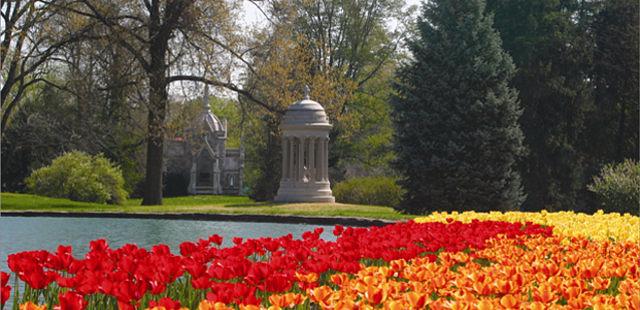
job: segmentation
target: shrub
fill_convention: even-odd
[[[394,178],[386,177],[363,177],[361,178],[355,178],[338,183],[334,187],[333,192],[338,202],[359,204],[376,205],[395,207],[400,203],[403,194],[403,190],[396,182]]]
[[[121,204],[126,200],[127,194],[124,188],[124,180],[121,171],[102,155],[92,156],[76,150],[62,155],[52,161],[51,165],[35,170],[26,180],[28,191],[38,195],[60,198],[67,198],[72,200],[102,203]]]
[[[628,159],[621,163],[605,165],[598,176],[594,177],[594,182],[588,186],[588,189],[596,194],[601,202],[604,210],[610,212],[629,213],[638,215],[640,206],[640,164]]]

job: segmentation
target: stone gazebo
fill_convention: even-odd
[[[329,131],[332,127],[322,106],[317,102],[310,100],[309,95],[309,88],[305,86],[305,99],[295,103],[289,107],[284,117],[281,127],[283,132],[282,149],[282,176],[278,193],[274,200],[278,202],[335,202],[330,186],[328,171],[328,153]]]

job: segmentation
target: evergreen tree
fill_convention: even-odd
[[[524,199],[519,176],[515,168],[517,158],[523,153],[522,133],[518,125],[518,119],[521,113],[517,100],[517,92],[507,85],[515,69],[510,57],[501,47],[501,40],[492,27],[493,16],[485,14],[484,0],[436,0],[424,4],[422,15],[418,23],[419,36],[409,44],[414,59],[399,70],[395,87],[397,92],[393,99],[397,157],[396,166],[405,177],[401,182],[407,193],[399,208],[408,213],[422,213],[434,210],[475,210],[480,211],[517,209]]]
[[[595,41],[594,58],[594,74],[596,107],[592,116],[594,120],[589,129],[589,138],[586,142],[590,147],[589,152],[595,160],[597,164],[595,168],[600,169],[603,164],[614,162],[621,162],[627,158],[639,161],[639,105],[640,97],[638,92],[640,60],[639,39],[640,28],[638,24],[640,9],[640,3],[636,0],[612,0],[602,2],[603,7],[596,15],[592,27]]]
[[[520,120],[528,153],[526,159],[521,162],[520,169],[527,198],[522,207],[523,210],[585,210],[586,184],[591,178],[586,170],[587,160],[582,145],[585,135],[586,118],[593,104],[592,87],[590,80],[592,45],[588,28],[592,15],[593,5],[590,1],[570,0],[487,0],[488,10],[495,14],[495,29],[500,33],[504,48],[512,57],[518,70],[510,84],[518,91],[523,114]]]

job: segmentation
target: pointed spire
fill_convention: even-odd
[[[205,85],[203,101],[203,107],[207,113],[210,109],[209,104],[209,90],[208,85]]]
[[[306,100],[310,100],[310,89],[308,85],[305,85],[304,88],[304,99]]]

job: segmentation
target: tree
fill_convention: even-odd
[[[72,29],[61,27],[55,23],[55,17],[60,13],[55,1],[20,0],[16,1],[3,1],[0,7],[2,19],[1,18],[0,66],[2,74],[2,86],[0,91],[1,113],[1,130],[4,132],[14,112],[19,106],[20,101],[30,88],[39,83],[44,81],[44,76],[47,72],[46,67],[52,58],[61,48],[70,43],[79,41],[85,38],[88,31],[92,28],[93,24],[85,24]]]
[[[517,122],[521,112],[517,100],[517,92],[507,85],[514,72],[514,66],[509,55],[502,50],[499,35],[492,29],[493,17],[485,12],[485,3],[481,0],[456,0],[425,3],[418,25],[419,36],[409,44],[414,58],[397,72],[396,94],[393,99],[397,157],[396,166],[405,178],[400,182],[407,192],[400,206],[400,210],[411,213],[423,213],[433,210],[511,210],[519,207],[524,198],[515,164],[517,159],[523,152],[522,133]]]
[[[231,80],[231,70],[237,62],[246,63],[239,50],[241,41],[236,32],[234,9],[234,3],[229,1],[148,0],[132,1],[115,1],[82,0],[68,2],[64,7],[68,13],[99,24],[104,34],[112,43],[120,46],[143,72],[145,79],[139,82],[146,92],[147,122],[145,182],[144,181],[142,205],[153,205],[162,204],[162,174],[165,122],[168,100],[168,89],[171,83],[182,81],[198,82],[228,89],[237,92],[250,100],[267,108],[271,107],[258,100],[250,93],[235,85]]]
[[[586,191],[586,184],[590,179],[586,171],[587,159],[581,142],[589,138],[585,129],[586,123],[593,100],[593,86],[590,78],[592,50],[589,25],[593,9],[589,1],[570,0],[566,1],[548,0],[488,0],[488,10],[495,14],[495,28],[499,31],[506,51],[511,55],[518,70],[510,85],[519,91],[523,114],[520,120],[528,153],[526,159],[520,162],[520,169],[527,198],[522,208],[526,210],[574,210],[583,208]]]
[[[597,160],[597,166],[610,162],[622,162],[625,158],[639,160],[639,110],[640,94],[638,90],[639,81],[640,55],[639,31],[640,27],[638,23],[640,6],[638,1],[622,0],[602,2],[602,7],[596,15],[592,27],[595,41],[594,58],[595,103],[594,122],[590,127],[587,144],[591,146],[589,150]]]

